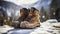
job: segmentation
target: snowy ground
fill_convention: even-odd
[[[29,33],[32,34],[60,34],[60,28],[53,27],[54,25],[58,27],[60,27],[60,23],[51,23],[53,24],[49,23],[40,23],[42,24],[41,27],[40,27],[35,30],[34,31],[34,32]]]
[[[0,34],[4,33],[9,34],[28,34],[35,30],[36,29],[15,29],[12,27],[5,25],[4,26],[0,26]]]
[[[41,27],[39,27],[35,29],[16,29],[9,32],[7,33],[10,34],[60,34],[60,28],[56,28],[52,26],[55,25],[57,25],[57,23],[52,24],[48,23],[47,24],[45,23],[41,23]]]
[[[12,30],[9,30],[9,26],[6,30],[7,32],[7,34],[60,34],[60,28],[53,27],[53,25],[58,26],[60,26],[60,23],[51,23],[53,24],[49,23],[41,23],[41,26],[37,28],[33,29],[13,29],[12,27]],[[5,30],[0,28],[0,33],[1,34],[1,31],[3,31]],[[8,30],[10,31],[7,31]]]
[[[7,25],[3,25],[5,26],[0,26],[0,34],[5,33],[9,30],[14,29],[14,27],[11,27]]]
[[[11,31],[6,34],[28,34],[34,31],[34,29],[15,29]]]

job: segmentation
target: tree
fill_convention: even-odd
[[[47,12],[47,10],[46,12],[43,6],[40,11],[40,21],[43,22],[47,20],[48,19]]]
[[[50,11],[51,15],[50,13],[50,18],[55,18],[55,15],[54,14],[56,10],[58,7],[58,2],[57,1],[59,0],[52,0],[50,7]]]

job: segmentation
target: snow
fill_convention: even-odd
[[[28,34],[34,31],[34,29],[15,29],[13,30],[8,32],[7,34]]]
[[[60,28],[52,27],[55,26],[60,26],[60,23],[51,23],[53,24],[49,23],[43,22],[45,23],[39,23],[42,25],[40,27],[33,29],[15,29],[12,27],[5,25],[2,27],[0,27],[0,33],[4,33],[7,32],[7,34],[60,34]]]
[[[0,26],[0,33],[5,33],[9,30],[14,29],[14,28],[7,25],[3,25],[5,26]]]
[[[54,26],[58,26],[56,27],[60,26],[60,24],[58,23],[51,23],[53,24],[49,23],[43,22],[45,23],[41,23],[41,27],[38,28],[34,30],[34,32],[29,33],[32,34],[60,34],[60,28],[52,27]]]

